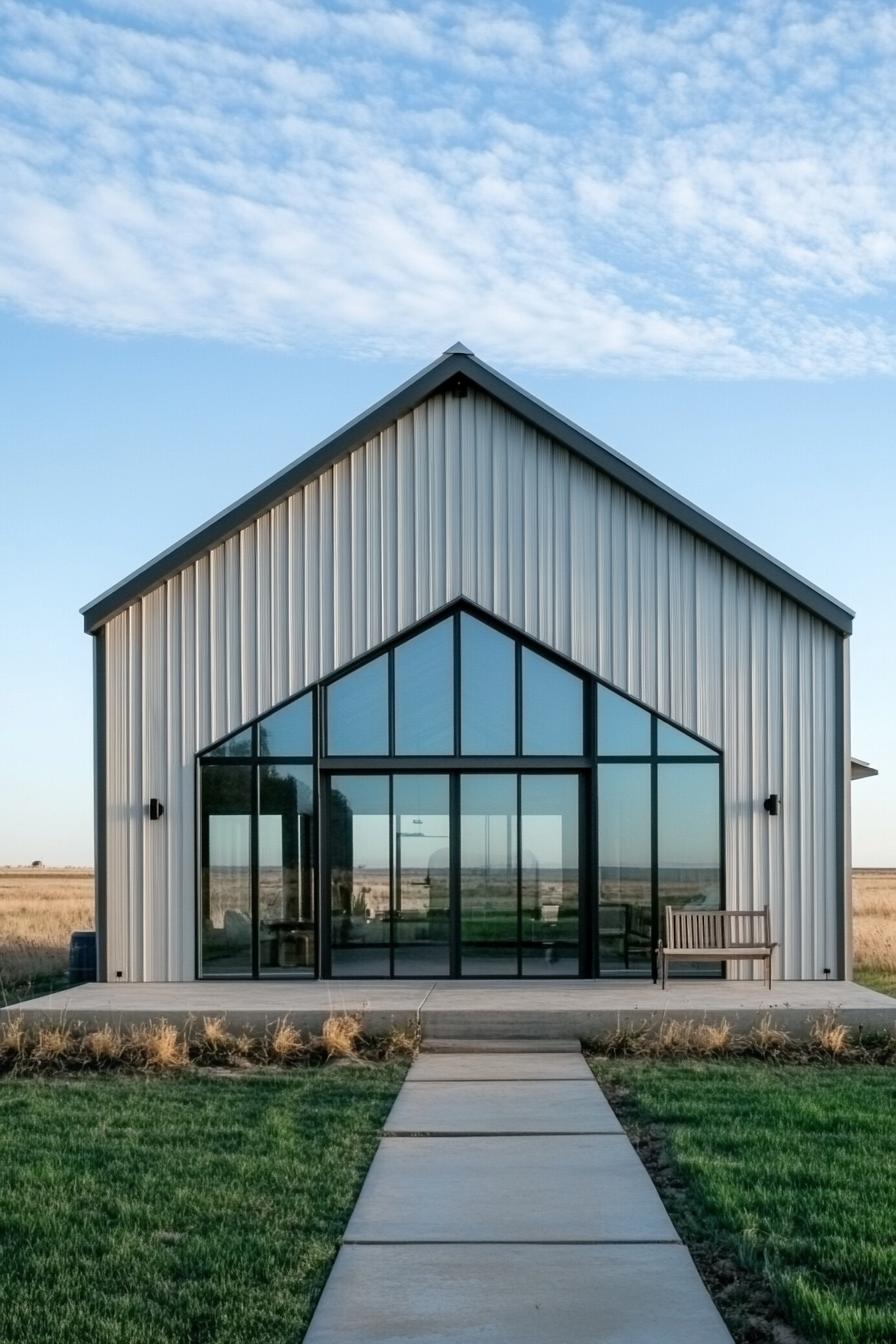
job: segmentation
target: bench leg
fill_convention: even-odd
[[[770,992],[772,988],[772,960],[770,955],[767,959],[768,972],[767,977],[767,987]]]

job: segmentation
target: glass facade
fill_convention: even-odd
[[[367,977],[651,975],[666,906],[717,909],[724,903],[721,756],[711,745],[460,604],[454,611],[410,632],[382,651],[275,709],[198,756],[200,969],[202,975]],[[699,963],[678,973],[720,973]]]

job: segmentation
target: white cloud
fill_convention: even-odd
[[[700,5],[661,19],[630,5],[572,2],[558,18],[540,20],[520,4],[342,0],[84,0],[80,9],[8,2],[0,13],[0,302],[47,320],[123,332],[160,332],[367,354],[428,355],[459,337],[490,359],[558,368],[722,376],[832,376],[896,371],[896,144],[892,139],[896,94],[888,72],[896,49],[896,20],[886,4],[753,0],[740,8]]]

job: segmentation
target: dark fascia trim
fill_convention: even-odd
[[[106,851],[106,697],[105,630],[100,627],[93,636],[94,674],[94,831],[95,913],[97,980],[103,983],[107,978],[107,874]]]
[[[854,612],[655,479],[606,444],[550,408],[461,347],[452,349],[299,459],[81,609],[86,632],[91,633],[118,612],[327,469],[332,464],[447,385],[473,385],[731,558],[750,570],[844,634],[851,634]]]

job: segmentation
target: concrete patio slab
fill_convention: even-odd
[[[305,1339],[306,1344],[477,1344],[650,1344],[731,1344],[731,1339],[688,1254],[682,1245],[442,1245],[352,1245],[341,1248]]]
[[[231,1030],[259,1031],[280,1018],[308,1031],[318,1031],[325,1017],[338,1012],[359,1012],[367,1032],[380,1033],[395,1025],[417,1023],[428,1040],[487,1038],[587,1039],[627,1022],[657,1025],[668,1019],[726,1022],[739,1031],[747,1030],[765,1016],[796,1035],[807,1035],[813,1022],[831,1012],[852,1027],[896,1030],[896,999],[848,982],[776,982],[770,992],[758,981],[676,979],[666,992],[646,981],[600,980],[385,981],[272,979],[259,981],[88,984],[45,995],[1,1011],[32,1022],[80,1021],[87,1026],[140,1024],[163,1018],[177,1025],[206,1016],[223,1016]]]
[[[649,1177],[626,1136],[608,1134],[575,1136],[383,1138],[345,1233],[344,1242],[447,1242],[451,1241],[520,1242],[678,1241],[677,1235]],[[564,1089],[558,1084],[558,1107]]]
[[[579,1134],[622,1133],[621,1125],[593,1079],[567,1082],[455,1082],[452,1087],[439,1083],[421,1083],[402,1089],[384,1126],[386,1135]]]
[[[538,1080],[545,1082],[554,1081],[593,1080],[593,1075],[581,1053],[547,1054],[496,1053],[440,1054],[427,1052],[418,1056],[408,1074],[407,1082],[493,1081]]]

